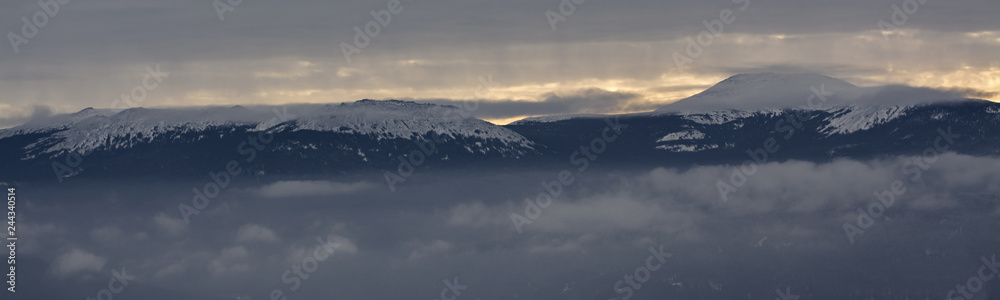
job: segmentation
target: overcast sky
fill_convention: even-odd
[[[586,0],[564,16],[558,0],[460,1],[403,1],[368,45],[346,59],[340,43],[355,45],[356,26],[362,29],[390,4],[389,0],[364,1],[244,0],[220,1],[221,17],[212,0],[135,0],[69,1],[49,17],[35,1],[0,0],[0,30],[7,39],[0,49],[0,127],[12,126],[34,114],[74,112],[86,107],[113,107],[122,94],[146,95],[145,99],[125,104],[148,107],[245,104],[334,103],[364,99],[406,99],[444,102],[479,98],[497,102],[491,120],[500,123],[524,116],[563,113],[614,113],[650,110],[696,93],[735,73],[768,71],[821,73],[864,86],[898,83],[935,88],[961,90],[974,97],[1000,101],[1000,0],[927,0],[914,10],[903,1],[873,0],[814,1],[743,0],[621,1]],[[681,69],[675,65],[674,52],[687,56],[688,37],[693,39],[725,10],[731,10],[730,23]],[[150,67],[170,75],[146,81],[148,89],[141,87]],[[884,33],[878,25],[881,19],[897,29]],[[22,17],[37,24],[25,28]],[[894,4],[900,9],[893,24]]]

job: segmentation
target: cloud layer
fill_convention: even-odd
[[[261,187],[258,192],[264,197],[273,198],[297,197],[312,196],[328,196],[351,193],[371,187],[372,184],[365,182],[345,183],[324,181],[280,181]]]
[[[335,197],[282,193],[283,202],[259,193],[266,186],[321,186],[325,192],[335,183],[364,182],[365,178],[322,178],[305,185],[257,183],[220,193],[192,224],[178,223],[177,203],[189,195],[190,183],[126,181],[116,185],[63,184],[55,188],[39,188],[21,211],[30,216],[18,254],[25,267],[24,282],[52,282],[62,289],[24,289],[35,298],[64,298],[91,295],[107,285],[112,270],[124,269],[136,277],[122,295],[202,299],[225,297],[266,298],[276,289],[303,299],[338,293],[360,299],[404,298],[415,295],[438,298],[445,278],[470,287],[461,295],[476,298],[527,296],[534,298],[575,299],[594,293],[603,298],[619,296],[614,286],[624,273],[643,265],[651,247],[675,254],[669,263],[652,275],[657,285],[645,285],[635,295],[707,297],[773,293],[773,285],[791,285],[836,299],[856,290],[893,290],[895,294],[943,296],[949,286],[928,290],[924,281],[957,282],[973,271],[954,267],[973,264],[1000,244],[994,232],[999,225],[1000,159],[947,154],[937,157],[900,157],[865,161],[843,160],[821,163],[796,161],[764,163],[723,201],[716,183],[729,180],[735,166],[700,166],[682,170],[655,167],[606,171],[593,169],[583,173],[518,233],[510,215],[526,213],[524,199],[541,191],[540,183],[559,171],[544,168],[509,170],[455,170],[422,172],[415,181],[392,192],[384,188],[337,190]],[[858,210],[878,201],[873,194],[889,188],[895,179],[906,183],[906,191],[851,244],[842,227],[858,220]],[[874,280],[900,273],[900,264],[911,266],[921,280],[903,278],[887,283]],[[709,282],[725,286],[721,291],[711,288]],[[120,205],[105,205],[113,197]],[[815,268],[837,271],[814,273]],[[382,289],[383,284],[400,288]]]
[[[0,110],[1,123],[16,124],[31,116],[34,105],[45,105],[58,113],[77,111],[85,107],[110,107],[125,94],[143,96],[138,106],[168,106],[344,102],[366,98],[377,99],[400,98],[459,100],[476,99],[481,77],[491,76],[498,84],[480,95],[497,104],[482,114],[497,118],[535,109],[529,115],[589,112],[635,112],[686,97],[734,73],[767,71],[818,72],[865,86],[898,83],[937,88],[972,89],[991,96],[1000,89],[996,54],[1000,40],[994,17],[999,9],[994,2],[978,0],[951,1],[946,5],[924,4],[891,34],[883,35],[877,21],[892,19],[894,1],[755,1],[744,11],[731,2],[679,1],[642,1],[619,4],[589,2],[582,4],[553,32],[545,11],[559,11],[559,1],[508,1],[501,5],[484,1],[405,3],[401,12],[347,63],[339,43],[354,43],[355,29],[373,20],[370,11],[385,9],[386,1],[293,1],[286,3],[245,3],[226,13],[222,22],[210,2],[115,1],[66,5],[15,54],[8,42],[0,50],[8,58],[0,62],[0,88],[6,92]],[[688,55],[689,40],[706,29],[702,21],[715,19],[723,9],[736,10],[735,19],[683,69],[676,69],[675,53]],[[21,19],[41,10],[35,2],[0,1],[0,33],[20,33]],[[623,97],[611,96],[605,105],[574,97],[595,88],[635,98],[622,107]],[[153,88],[142,89],[148,68],[158,66],[170,75]]]

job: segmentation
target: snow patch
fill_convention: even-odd
[[[829,110],[834,116],[828,118],[828,124],[820,128],[820,132],[829,136],[837,134],[847,134],[870,129],[877,125],[883,124],[905,115],[913,106],[842,106],[833,108]]]
[[[677,132],[671,133],[657,140],[656,143],[683,140],[699,140],[705,138],[705,134],[699,131],[695,130],[686,130],[688,131]]]
[[[723,110],[707,112],[691,113],[678,113],[684,118],[699,124],[708,125],[714,125],[723,124],[737,120],[757,116],[773,116],[782,113],[782,109],[764,109],[762,110]]]
[[[695,152],[712,149],[715,149],[719,147],[718,145],[710,144],[698,144],[696,145],[664,145],[656,146],[655,149],[673,152]]]

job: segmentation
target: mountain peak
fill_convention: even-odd
[[[822,87],[823,91],[834,93],[857,89],[857,86],[842,80],[814,73],[769,73],[744,73],[734,75],[693,96],[683,99],[659,109],[659,111],[700,111],[757,109],[795,107],[805,106],[808,98],[813,92],[814,88],[818,90]]]
[[[844,105],[874,107],[911,106],[943,101],[966,100],[971,99],[960,92],[902,85],[891,85],[859,87],[840,79],[812,73],[752,73],[734,75],[699,93],[660,108],[656,112],[679,112],[694,113],[718,111],[756,111],[770,109],[801,108],[826,109]]]
[[[762,86],[762,85],[781,84],[791,85],[802,84],[828,84],[846,87],[856,87],[856,86],[843,80],[815,73],[779,73],[765,72],[763,73],[742,73],[734,75],[718,83],[707,91],[716,90],[724,88]]]

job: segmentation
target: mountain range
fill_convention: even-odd
[[[528,118],[502,126],[476,119],[458,107],[393,100],[368,100],[332,105],[247,106],[165,109],[135,108],[120,110],[86,108],[76,113],[49,117],[0,131],[0,165],[5,166],[0,181],[59,180],[74,177],[105,178],[146,176],[160,178],[199,175],[224,167],[231,160],[239,160],[247,173],[259,175],[302,176],[395,170],[400,163],[408,161],[420,168],[444,168],[474,164],[502,168],[524,165],[569,165],[572,156],[604,133],[609,124],[620,124],[621,135],[606,144],[595,165],[620,167],[657,165],[683,168],[697,165],[739,163],[749,158],[747,153],[772,138],[780,148],[768,158],[775,161],[791,160],[827,161],[839,158],[875,158],[883,156],[922,154],[945,131],[955,137],[948,150],[963,154],[983,156],[1000,154],[1000,104],[932,90],[901,86],[861,87],[823,75],[758,73],[733,76],[700,93],[650,112],[616,115],[571,115]]]

